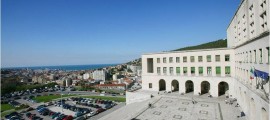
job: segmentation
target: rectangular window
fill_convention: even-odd
[[[225,55],[225,61],[230,61],[230,55]]]
[[[215,60],[216,62],[220,62],[220,55],[215,55]]]
[[[149,83],[149,88],[152,88],[152,83]]]
[[[220,75],[221,73],[221,67],[219,66],[217,67],[216,68],[216,75]]]
[[[180,57],[176,57],[176,63],[180,63]]]
[[[250,51],[250,57],[249,62],[252,63],[252,51]]]
[[[163,74],[165,74],[166,76],[167,72],[167,67],[163,67]]]
[[[260,54],[259,52],[260,56],[259,59],[260,57],[259,62],[261,65],[262,63],[262,49],[259,49]]]
[[[183,73],[186,74],[187,74],[187,67],[183,67]]]
[[[153,73],[154,72],[153,68],[154,70],[153,65],[153,58],[147,58],[147,72],[149,73]]]
[[[160,58],[157,58],[157,63],[160,63]]]
[[[254,50],[254,63],[256,63],[256,50]]]
[[[212,68],[211,67],[207,67],[207,75],[212,75]]]
[[[163,63],[166,63],[166,57],[163,57]]]
[[[160,74],[161,73],[160,68],[161,67],[157,67],[157,73]]]
[[[169,57],[169,63],[173,63],[173,57]]]
[[[207,55],[207,62],[211,62],[211,55]]]
[[[187,57],[185,57],[187,56],[183,57],[183,62],[187,62]]]
[[[180,75],[180,67],[176,67],[176,71],[177,75]]]
[[[248,53],[247,51],[245,57],[246,55],[246,63],[248,63]]]
[[[199,67],[199,74],[202,75],[203,73],[203,67]]]
[[[225,66],[225,75],[230,75],[230,66]]]
[[[170,74],[173,74],[173,67],[170,67]]]
[[[191,74],[195,74],[195,67],[191,67]]]
[[[191,62],[195,62],[195,60],[194,56],[190,56],[190,60]]]
[[[270,61],[270,52],[269,47],[266,48],[267,52],[266,50],[268,57],[265,57],[268,59],[266,61],[269,65]]]
[[[203,62],[203,57],[202,56],[198,56],[198,62]]]

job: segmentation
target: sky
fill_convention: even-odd
[[[226,38],[226,30],[230,22],[240,3],[240,0],[2,0],[1,7],[1,66],[6,67],[43,66],[60,65],[76,65],[101,64],[124,63],[137,58],[141,57],[142,54],[155,52],[168,51],[187,46],[196,45],[203,43]]]

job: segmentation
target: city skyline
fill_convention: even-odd
[[[144,53],[165,51],[212,41],[226,37],[226,30],[234,13],[240,2],[240,0],[221,1],[217,2],[210,1],[172,1],[168,2],[162,1],[125,1],[121,0],[113,1],[88,1],[84,0],[76,1],[72,0],[64,1],[54,1],[50,0],[38,1],[26,0],[28,1],[8,0],[2,0],[2,21],[1,66],[6,67],[40,66],[55,65],[71,65],[94,64],[100,64],[123,63],[138,58]]]

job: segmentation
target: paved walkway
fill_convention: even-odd
[[[171,120],[175,119],[176,120],[246,120],[246,117],[239,117],[241,112],[241,107],[236,107],[237,101],[232,104],[233,105],[226,104],[225,100],[227,99],[223,96],[216,98],[209,98],[207,93],[200,96],[196,96],[192,93],[181,95],[176,92],[171,93],[144,91],[140,90],[136,92],[152,95],[154,96],[153,98],[142,102],[134,103],[125,106],[100,119],[103,120],[111,120],[115,119],[122,120],[129,120],[133,118],[135,120],[164,120],[170,119]],[[148,103],[152,103],[152,107],[148,108]],[[191,103],[194,99],[197,103],[195,104]]]

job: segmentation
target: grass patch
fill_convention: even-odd
[[[46,96],[39,96],[32,99],[35,100],[38,102],[47,102],[51,101],[55,99],[61,98],[61,95],[50,95]],[[62,95],[63,99],[65,97],[75,96],[77,95]]]
[[[97,99],[110,100],[118,102],[126,102],[126,98],[122,97],[115,97],[101,96],[81,96],[84,98],[92,98]]]
[[[15,109],[12,109],[12,110],[4,112],[1,112],[1,119],[5,116],[15,111]]]
[[[9,104],[1,104],[1,112],[12,109],[14,109],[14,107]]]

